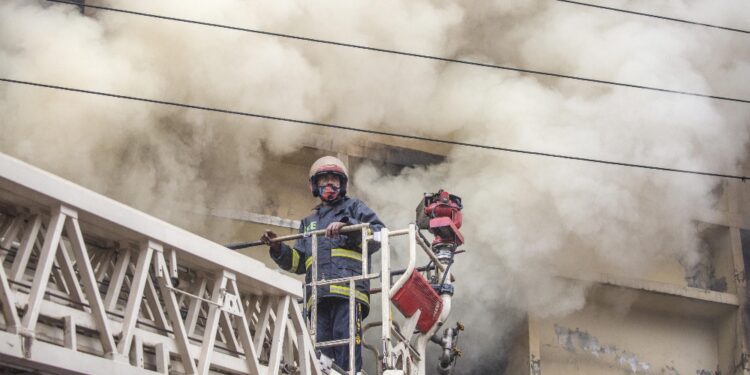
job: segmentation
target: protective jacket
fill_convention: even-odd
[[[356,231],[329,238],[325,236],[318,236],[318,280],[326,280],[361,275],[362,267],[361,233]],[[304,233],[324,229],[333,222],[342,222],[348,225],[363,223],[369,223],[371,232],[378,232],[385,226],[374,212],[360,199],[345,197],[329,205],[321,204],[315,207],[310,215],[301,221],[299,232]],[[312,237],[304,237],[297,240],[293,248],[283,243],[276,251],[270,250],[271,257],[282,269],[299,274],[306,273],[306,283],[310,283],[312,279]],[[330,285],[318,287],[318,298],[349,298],[349,285]],[[369,314],[369,280],[356,281],[356,299],[363,304],[363,317]],[[370,255],[380,249],[380,242],[368,241],[368,251]],[[310,308],[311,300],[311,288],[306,288],[306,303]]]

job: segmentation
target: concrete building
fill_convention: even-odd
[[[508,374],[614,374],[633,373],[656,374],[748,374],[748,321],[746,276],[750,251],[750,235],[747,218],[748,189],[742,182],[723,182],[720,208],[726,220],[718,222],[698,222],[707,250],[699,268],[687,270],[675,260],[661,265],[658,272],[646,278],[633,279],[625,275],[602,272],[599,278],[584,281],[593,283],[584,309],[568,316],[544,319],[529,316],[526,323],[519,331],[511,357]],[[574,276],[565,282],[580,282]]]

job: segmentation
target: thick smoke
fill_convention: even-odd
[[[464,197],[468,255],[459,256],[456,273],[461,276],[455,318],[470,322],[469,363],[485,363],[487,372],[497,367],[505,347],[496,337],[505,336],[527,311],[542,318],[579,310],[585,302],[586,284],[562,282],[556,275],[588,276],[594,270],[635,277],[647,276],[666,261],[676,259],[688,266],[698,261],[699,239],[692,220],[712,217],[716,179],[456,148],[446,164],[426,169],[409,170],[396,177],[381,176],[373,169],[360,170],[356,183],[384,187],[365,191],[371,200],[388,203],[381,209],[405,223],[411,216],[401,208],[413,202],[409,196],[389,194],[395,191],[430,191],[440,185]],[[473,142],[547,152],[697,170],[739,172],[748,138],[748,110],[740,105],[512,74],[493,74],[449,65],[440,72],[441,91],[430,104],[434,120],[425,128]],[[750,92],[736,84],[750,76],[747,38],[739,34],[723,33],[549,3],[518,2],[514,7],[505,3],[492,9],[467,8],[461,34],[466,42],[455,42],[460,55],[501,64],[697,92],[705,92],[747,98]],[[657,10],[674,16],[712,14],[711,22],[732,25],[737,12],[748,14],[737,4],[727,4],[722,14],[689,11],[683,3]]]
[[[277,154],[292,151],[305,134],[304,130],[233,117],[161,106],[32,88],[3,86],[2,150],[87,186],[168,219],[177,219],[182,211],[171,211],[175,203],[183,203],[186,207],[229,206],[255,207],[262,202],[259,194],[248,193],[259,190],[257,177],[262,168],[264,149]],[[320,91],[321,77],[299,52],[270,39],[250,39],[243,33],[231,33],[138,17],[126,17],[106,12],[81,15],[76,7],[29,1],[11,1],[0,4],[0,70],[3,76],[58,85],[251,112],[282,113],[288,117],[317,118],[322,112],[308,102]],[[234,8],[229,14],[250,14],[252,7],[235,2],[203,8],[197,1],[192,8],[160,1],[148,11],[169,13],[179,7],[185,17],[208,16],[212,10],[222,14]],[[136,2],[112,2],[113,6],[138,6]]]
[[[0,4],[0,76],[229,109],[522,149],[686,169],[739,173],[745,156],[750,115],[747,105],[457,65],[97,11],[80,14],[76,7],[29,1],[7,1]],[[455,265],[459,281],[455,318],[471,323],[462,342],[468,360],[462,360],[461,373],[478,373],[475,363],[497,371],[507,335],[526,310],[541,317],[572,312],[585,304],[585,285],[560,281],[555,275],[586,276],[587,270],[599,269],[630,276],[646,276],[664,260],[677,258],[687,266],[698,261],[698,241],[692,220],[712,216],[717,179],[455,147],[443,165],[406,170],[397,176],[385,175],[373,167],[362,167],[353,178],[358,190],[394,229],[411,221],[416,198],[441,186],[465,198],[467,251]],[[453,2],[434,0],[329,3],[325,2],[191,1],[139,1],[101,1],[115,7],[338,41],[714,95],[749,98],[750,42],[743,34],[586,8],[552,1]],[[178,220],[169,210],[178,202],[193,206],[258,208],[263,205],[262,185],[257,182],[266,155],[292,152],[318,129],[161,106],[2,84],[0,88],[0,150],[165,218]],[[747,29],[750,10],[742,0],[720,2],[605,1],[600,4]],[[334,144],[350,141],[355,135],[330,131]]]

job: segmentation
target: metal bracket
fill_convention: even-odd
[[[221,304],[221,310],[225,311],[236,316],[241,316],[240,301],[239,296],[227,293],[223,293],[223,300]]]
[[[21,332],[19,336],[20,338],[22,354],[23,354],[24,358],[29,359],[31,358],[31,348],[33,343],[35,339],[35,336],[33,332],[27,332],[23,331],[25,332]]]

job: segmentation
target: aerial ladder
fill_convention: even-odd
[[[316,350],[327,345],[348,345],[353,352],[353,339],[345,342],[315,342],[316,302],[309,313],[299,301],[304,301],[302,282],[266,267],[262,263],[13,158],[0,153],[0,366],[18,372],[81,374],[101,373],[114,374],[344,374],[340,369],[321,368]],[[450,314],[454,279],[449,270],[463,240],[459,232],[461,199],[442,191],[426,195],[418,209],[417,222],[406,229],[368,233],[366,224],[345,227],[344,231],[363,231],[363,276],[333,280],[312,280],[312,291],[325,284],[348,285],[354,304],[354,283],[359,277],[380,280],[381,321],[367,324],[364,329],[380,328],[380,342],[366,344],[377,359],[376,371],[381,375],[426,374],[426,345],[433,341],[442,347],[437,369],[440,374],[449,374],[459,352],[456,343],[461,324],[438,333]],[[391,242],[406,239],[409,256],[405,270],[392,269]],[[366,241],[380,241],[380,272],[369,271]],[[417,268],[417,251],[421,250],[428,256],[429,265]],[[394,317],[392,305],[405,316],[400,325]],[[435,238],[429,243],[419,229],[427,229]],[[305,233],[315,240],[323,231]]]

